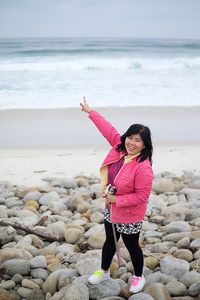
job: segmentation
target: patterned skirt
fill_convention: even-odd
[[[113,223],[116,225],[116,229],[119,233],[130,234],[134,234],[139,233],[142,227],[143,221],[139,221],[141,222],[133,223]],[[106,208],[105,207],[104,214],[104,219],[110,223],[111,223],[110,216],[110,211]]]

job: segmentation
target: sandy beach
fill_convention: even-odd
[[[28,110],[0,110],[0,124],[2,132],[0,143],[0,176],[1,180],[7,180],[13,184],[21,184],[29,186],[40,185],[45,185],[41,178],[50,177],[64,177],[70,178],[80,174],[88,176],[92,174],[99,176],[99,167],[109,148],[109,146],[88,118],[86,114],[82,113],[79,108],[70,108],[72,109]],[[194,171],[199,173],[200,167],[200,127],[199,123],[200,107],[186,108],[188,107],[167,107],[163,108],[155,107],[141,107],[135,108],[97,108],[106,118],[110,120],[115,127],[122,133],[133,123],[143,123],[151,128],[154,146],[153,167],[155,174],[167,171],[175,174],[179,174],[184,171]]]

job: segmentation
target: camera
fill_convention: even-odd
[[[108,193],[114,195],[115,194],[117,190],[116,187],[110,184],[106,187],[106,193]]]

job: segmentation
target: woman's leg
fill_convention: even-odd
[[[122,234],[122,238],[126,247],[128,250],[130,254],[131,258],[135,273],[135,276],[139,277],[142,276],[143,266],[144,262],[143,253],[141,248],[139,244],[139,234],[141,233],[138,233],[134,234]]]
[[[112,259],[116,251],[115,244],[112,227],[112,224],[105,220],[104,219],[104,223],[106,235],[106,239],[103,246],[102,253],[102,259],[101,268],[106,271],[109,269]],[[115,229],[117,240],[119,240],[120,234],[116,229],[116,225],[115,228]]]

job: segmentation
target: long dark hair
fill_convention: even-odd
[[[141,162],[147,159],[147,157],[152,165],[152,158],[153,148],[151,138],[151,134],[150,129],[146,126],[139,124],[132,124],[128,129],[121,137],[121,143],[117,145],[117,148],[116,148],[119,152],[123,150],[126,150],[125,145],[125,139],[130,136],[135,134],[139,134],[144,144],[145,148],[143,149],[142,149],[141,153],[138,157],[139,161]]]

